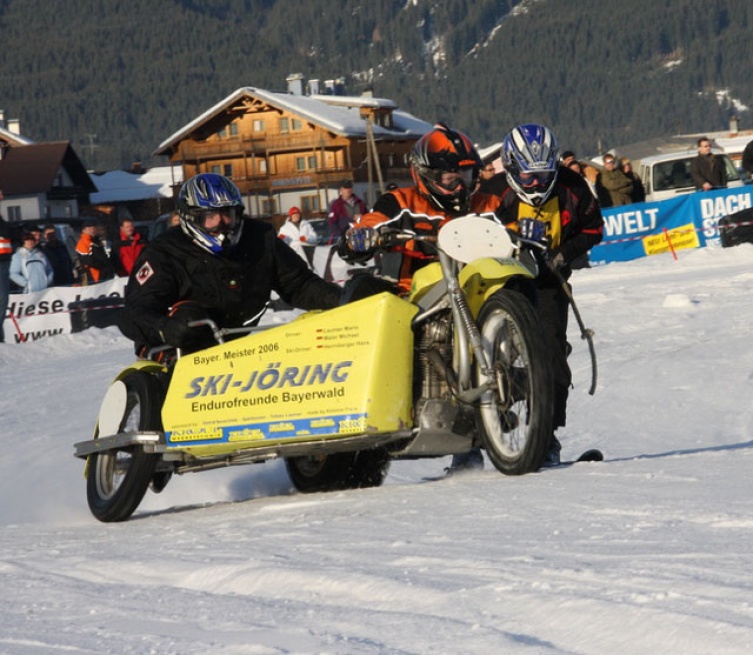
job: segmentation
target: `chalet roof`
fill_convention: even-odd
[[[418,138],[430,130],[433,125],[397,108],[392,100],[369,97],[330,96],[321,95],[308,96],[285,93],[277,93],[251,87],[241,87],[162,142],[154,154],[166,154],[169,149],[200,126],[246,97],[260,100],[272,106],[289,112],[341,136],[357,138],[366,138],[366,121],[361,118],[359,111],[360,107],[383,108],[392,109],[393,125],[392,129],[373,124],[372,129],[375,140],[414,139]]]
[[[83,165],[68,142],[49,142],[10,148],[0,162],[0,187],[7,196],[46,193],[53,187],[57,175],[62,167],[72,179],[74,185],[89,193],[97,190]]]
[[[90,200],[92,204],[142,200],[160,197],[173,198],[172,185],[182,183],[183,179],[183,173],[181,169],[168,166],[152,168],[142,173],[133,173],[121,170],[112,171],[93,175],[92,177],[99,191],[90,195]]]

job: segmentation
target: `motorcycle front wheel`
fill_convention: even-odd
[[[145,453],[141,447],[133,446],[128,448],[104,451],[90,456],[87,475],[87,498],[90,510],[97,519],[103,522],[116,522],[128,519],[140,503],[154,475],[157,456]],[[124,384],[126,394],[118,429],[118,433],[161,430],[160,412],[163,394],[161,385],[154,376],[138,370],[114,384]]]
[[[520,293],[503,289],[492,295],[479,311],[478,323],[484,350],[487,356],[494,382],[493,389],[482,397],[479,412],[479,427],[483,444],[489,458],[497,469],[506,475],[519,475],[538,470],[548,450],[552,433],[553,384],[550,363],[539,318],[531,303]],[[476,369],[478,385],[488,379],[477,363]]]
[[[296,490],[302,493],[310,493],[374,487],[381,486],[387,476],[390,460],[389,456],[385,450],[378,448],[353,452],[294,457],[285,459],[288,474]]]

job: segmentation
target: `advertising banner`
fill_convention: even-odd
[[[591,250],[590,262],[595,265],[618,261],[626,261],[671,250],[719,244],[718,222],[720,218],[753,206],[753,185],[733,188],[684,194],[672,199],[656,202],[639,203],[602,209],[605,225],[604,240]]]
[[[122,277],[93,285],[73,287],[52,287],[43,291],[24,294],[11,294],[9,298],[8,311],[3,324],[6,343],[25,343],[38,340],[49,336],[78,332],[89,327],[104,327],[115,324],[117,313],[123,305],[124,292],[127,278]]]

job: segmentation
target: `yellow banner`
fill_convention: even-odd
[[[696,248],[700,247],[699,237],[692,222],[685,225],[674,228],[662,233],[645,237],[642,240],[646,255],[651,255],[662,254],[674,250]]]
[[[185,356],[177,362],[162,413],[168,445],[184,448],[188,446],[209,454],[230,449],[265,446],[281,441],[336,437],[364,433],[388,433],[411,426],[413,347],[411,320],[417,310],[415,306],[389,294],[382,294],[337,309],[304,315],[290,323]]]

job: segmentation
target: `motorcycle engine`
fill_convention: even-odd
[[[431,399],[447,399],[450,395],[450,386],[454,381],[452,377],[452,316],[448,313],[434,318],[420,326],[416,341],[418,345],[415,354],[414,396],[419,407],[425,401]]]

